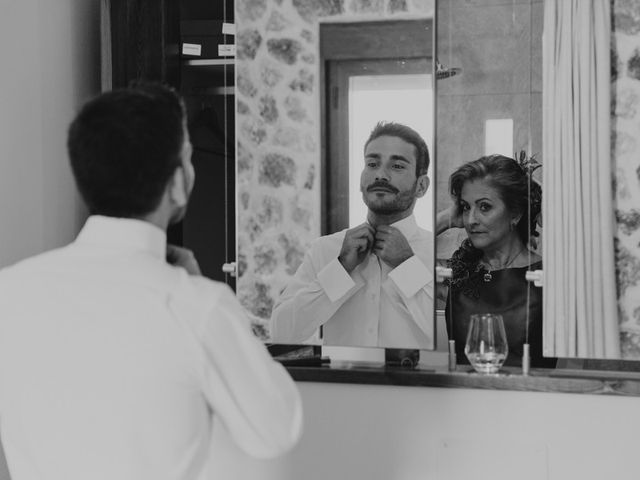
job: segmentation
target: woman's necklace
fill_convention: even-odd
[[[505,269],[509,267],[520,255],[526,248],[527,247],[524,247],[510,260],[503,266],[497,268],[493,268],[494,272],[496,270]],[[492,276],[491,272],[492,266],[487,263],[488,266],[486,271],[483,276],[483,280],[486,282],[490,282],[492,280]]]

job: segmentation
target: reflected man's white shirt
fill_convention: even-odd
[[[91,216],[76,240],[69,246],[28,259],[0,272],[0,433],[13,480],[44,478],[57,480],[116,479],[208,479],[216,469],[208,461],[214,414],[225,426],[237,444],[250,455],[265,458],[284,453],[298,441],[302,425],[301,401],[296,386],[284,368],[272,360],[264,345],[252,334],[248,321],[232,290],[224,284],[188,275],[182,268],[169,266],[165,261],[166,233],[144,221]]]
[[[433,234],[417,226],[414,215],[393,224],[406,237],[414,253],[412,257],[393,269],[372,254],[349,274],[337,260],[346,230],[317,239],[312,245],[298,270],[276,303],[271,320],[271,331],[273,342],[296,343],[306,341],[319,327],[323,325],[323,343],[328,345],[434,349],[433,292]]]

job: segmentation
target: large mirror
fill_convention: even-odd
[[[365,166],[367,137],[378,120],[393,120],[410,125],[426,140],[431,156],[428,192],[416,201],[415,218],[423,211],[425,229],[435,233],[435,265],[455,268],[456,253],[465,242],[482,235],[450,214],[443,229],[440,215],[457,207],[472,210],[467,181],[452,199],[449,180],[466,163],[496,154],[514,159],[529,177],[527,197],[530,206],[542,186],[544,194],[526,214],[528,229],[520,240],[524,248],[494,262],[485,257],[481,281],[508,267],[526,269],[517,290],[495,289],[501,296],[524,298],[525,305],[509,335],[516,338],[511,361],[519,363],[524,343],[533,348],[534,365],[547,366],[546,358],[563,357],[640,359],[636,290],[638,274],[635,200],[637,192],[630,127],[636,107],[637,57],[626,38],[635,15],[622,4],[584,2],[588,12],[573,12],[561,2],[526,0],[503,2],[289,1],[240,0],[236,1],[237,42],[237,85],[238,295],[254,319],[255,330],[270,342],[273,308],[318,238],[360,224],[368,211],[360,190],[360,168]],[[408,343],[409,348],[445,349],[454,336],[461,356],[464,332],[456,334],[456,311],[468,316],[454,301],[446,281],[433,296],[435,319],[412,338],[428,337],[427,343]],[[303,343],[341,342],[329,329],[312,326]],[[411,92],[413,102],[407,107],[391,93],[388,104],[380,101],[381,92]],[[412,51],[429,44],[428,53]],[[346,342],[370,346],[369,340]],[[578,103],[592,98],[592,105]]]
[[[254,328],[266,342],[352,346],[433,349],[435,345],[434,311],[433,174],[434,83],[433,78],[434,2],[342,2],[237,0],[236,5],[237,41],[236,89],[237,99],[238,296],[253,317]],[[303,269],[312,269],[315,282],[319,273],[326,293],[345,298],[334,309],[307,288],[305,300],[294,312],[277,313],[288,286],[301,281]],[[351,241],[359,243],[340,277],[339,269],[319,271],[339,255],[347,230],[362,228]],[[351,278],[361,278],[365,286],[344,284],[347,268],[357,271]],[[385,123],[375,139],[368,138],[379,121]],[[316,251],[320,236],[330,242]],[[368,204],[380,203],[375,216]],[[304,309],[319,308],[314,314]]]

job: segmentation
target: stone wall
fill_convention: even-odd
[[[238,296],[253,318],[254,330],[268,341],[268,322],[275,300],[301,262],[310,242],[320,234],[320,157],[319,52],[318,25],[320,21],[362,21],[396,17],[427,16],[434,13],[434,0],[237,0],[235,15],[237,27],[236,97],[237,167]]]
[[[614,176],[617,231],[616,236],[616,252],[618,299],[622,357],[628,359],[640,359],[640,141],[640,3],[636,0],[612,0],[613,23],[612,46],[612,157]]]

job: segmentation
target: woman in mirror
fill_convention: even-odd
[[[450,176],[449,187],[454,203],[450,208],[438,214],[436,230],[439,234],[452,227],[464,228],[467,234],[466,238],[448,261],[448,265],[452,270],[452,277],[449,281],[445,313],[449,339],[455,340],[458,361],[465,361],[464,349],[470,316],[477,313],[494,313],[502,315],[509,345],[507,365],[521,365],[524,342],[530,345],[531,366],[554,367],[555,359],[545,359],[542,354],[542,289],[531,284],[525,279],[526,271],[542,269],[541,257],[532,249],[531,240],[538,236],[537,222],[541,209],[541,186],[531,179],[532,165],[530,161],[519,161],[500,155],[491,155],[463,164]]]

